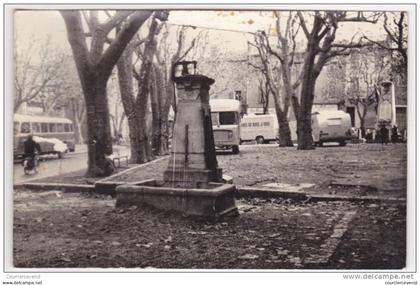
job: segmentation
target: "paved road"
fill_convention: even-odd
[[[19,163],[15,163],[13,171],[14,177],[14,183],[19,183],[34,179],[37,179],[52,176],[58,175],[83,169],[87,168],[87,157],[86,148],[87,147],[83,146],[75,149],[78,150],[74,153],[69,153],[62,159],[58,159],[57,155],[42,156],[43,161],[41,161],[38,173],[32,173],[25,176],[22,165]],[[120,154],[127,154],[129,150],[126,146],[114,146],[114,152],[118,149],[120,152]]]

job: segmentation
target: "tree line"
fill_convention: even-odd
[[[279,126],[279,147],[293,146],[288,118],[290,108],[297,121],[297,129],[298,149],[314,149],[311,125],[311,116],[315,93],[316,82],[323,69],[332,59],[366,51],[370,47],[379,48],[383,53],[375,58],[359,56],[357,62],[352,62],[350,67],[353,72],[347,80],[350,85],[349,91],[345,99],[354,104],[361,123],[361,127],[363,134],[365,127],[365,119],[368,107],[375,103],[380,91],[378,85],[383,80],[395,80],[396,76],[406,77],[407,67],[407,24],[405,12],[357,12],[335,11],[290,11],[286,12],[275,11],[265,13],[275,18],[275,27],[257,32],[254,37],[254,41],[249,43],[258,52],[259,64],[249,63],[252,67],[259,71],[262,76],[260,80],[260,93],[267,113],[270,94],[274,103]],[[344,24],[359,23],[377,24],[381,20],[384,34],[384,40],[373,40],[368,36],[361,34],[349,35],[350,41],[337,40],[337,31],[343,28]],[[300,52],[297,48],[297,38],[299,34],[303,34],[305,50]],[[387,67],[391,67],[391,74],[385,74]],[[299,56],[301,64],[294,64]]]
[[[56,101],[64,101],[71,109],[77,137],[81,140],[80,122],[86,121],[87,126],[88,164],[87,177],[108,176],[113,170],[107,158],[112,152],[111,122],[115,130],[120,130],[124,118],[128,123],[132,163],[142,163],[152,160],[154,156],[168,153],[169,126],[168,119],[170,109],[174,104],[174,86],[170,74],[172,65],[186,57],[197,45],[198,37],[188,41],[186,35],[188,27],[181,27],[176,31],[175,44],[166,23],[169,11],[135,10],[99,11],[61,10],[60,14],[64,20],[75,66],[77,70],[78,78],[59,76],[69,72],[62,68],[69,59],[41,48],[42,63],[34,77],[31,68],[31,56],[14,55],[17,63],[15,82],[15,110],[22,104],[37,98],[46,87],[59,86],[58,91],[39,99],[45,109],[52,108]],[[332,58],[349,55],[352,50],[374,45],[392,52],[398,60],[396,69],[403,70],[407,63],[407,42],[405,13],[392,17],[386,13],[329,11],[294,11],[284,12],[268,12],[275,20],[275,29],[256,33],[253,42],[248,43],[257,50],[260,63],[251,65],[262,73],[259,90],[264,96],[265,111],[271,96],[275,106],[279,127],[279,146],[292,146],[291,133],[288,121],[288,113],[291,108],[297,120],[298,149],[312,149],[311,113],[316,81],[323,68]],[[376,24],[381,18],[390,41],[376,41],[364,35],[344,43],[336,40],[336,33],[344,23],[362,22]],[[107,91],[107,84],[111,76],[116,76],[123,112],[110,114]],[[350,80],[355,91],[358,87],[357,83],[362,77],[369,86],[374,86],[381,76],[353,74]],[[303,35],[306,42],[305,51],[299,55],[296,47],[298,34]],[[148,105],[151,105],[152,123],[152,133],[148,132],[146,118]],[[361,95],[353,97],[354,105],[371,103]],[[294,63],[298,55],[303,61],[300,68]],[[28,84],[29,78],[38,84]],[[364,112],[358,110],[359,117]]]

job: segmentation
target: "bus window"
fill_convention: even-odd
[[[241,127],[247,127],[247,123],[243,123],[242,122]]]
[[[48,133],[48,123],[41,123],[41,132],[44,133]]]
[[[255,127],[259,126],[259,122],[254,122],[252,125]]]
[[[73,124],[69,124],[70,128],[70,132],[73,132]]]
[[[40,123],[32,123],[32,132],[35,133],[40,133],[41,131],[40,127]]]
[[[56,131],[59,132],[64,132],[64,127],[62,123],[57,123],[56,126]]]
[[[64,124],[64,132],[70,132],[70,124]]]
[[[30,123],[26,122],[23,122],[21,125],[21,133],[30,133]]]
[[[237,117],[235,112],[219,112],[219,120],[221,125],[232,125],[237,123]]]
[[[19,132],[19,122],[14,122],[14,133],[16,136]]]
[[[248,123],[248,127],[252,127],[252,123]]]
[[[49,123],[49,132],[56,132],[56,124],[54,123]]]
[[[263,122],[263,126],[270,126],[270,122]]]

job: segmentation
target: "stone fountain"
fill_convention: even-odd
[[[234,199],[235,185],[223,183],[222,170],[218,167],[214,143],[209,100],[209,90],[214,80],[203,75],[196,74],[196,61],[191,62],[179,62],[173,66],[173,79],[175,83],[178,97],[177,109],[173,134],[172,148],[168,165],[163,174],[163,180],[146,180],[134,185],[130,184],[123,185],[116,187],[117,199],[116,206],[137,205],[147,205],[164,210],[174,210],[189,215],[216,219],[228,214],[238,214]],[[193,73],[189,70],[193,64]]]

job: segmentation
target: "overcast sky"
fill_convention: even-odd
[[[246,42],[253,37],[249,32],[255,32],[259,30],[267,30],[270,25],[274,28],[274,19],[266,15],[262,16],[259,12],[247,11],[238,12],[232,11],[227,12],[213,11],[171,11],[168,23],[179,25],[189,25],[201,27],[205,27],[210,29],[212,44],[236,53],[246,52]],[[70,52],[70,48],[66,36],[66,31],[63,20],[57,11],[38,11],[19,11],[15,13],[14,23],[15,27],[15,36],[17,40],[16,48],[20,49],[24,49],[36,42],[40,42],[45,41],[46,37],[50,35],[51,43],[59,49]],[[350,39],[355,33],[366,34],[373,38],[384,38],[384,33],[380,24],[354,23],[346,23],[341,26],[337,33],[337,40]],[[230,32],[217,30],[232,30]]]

